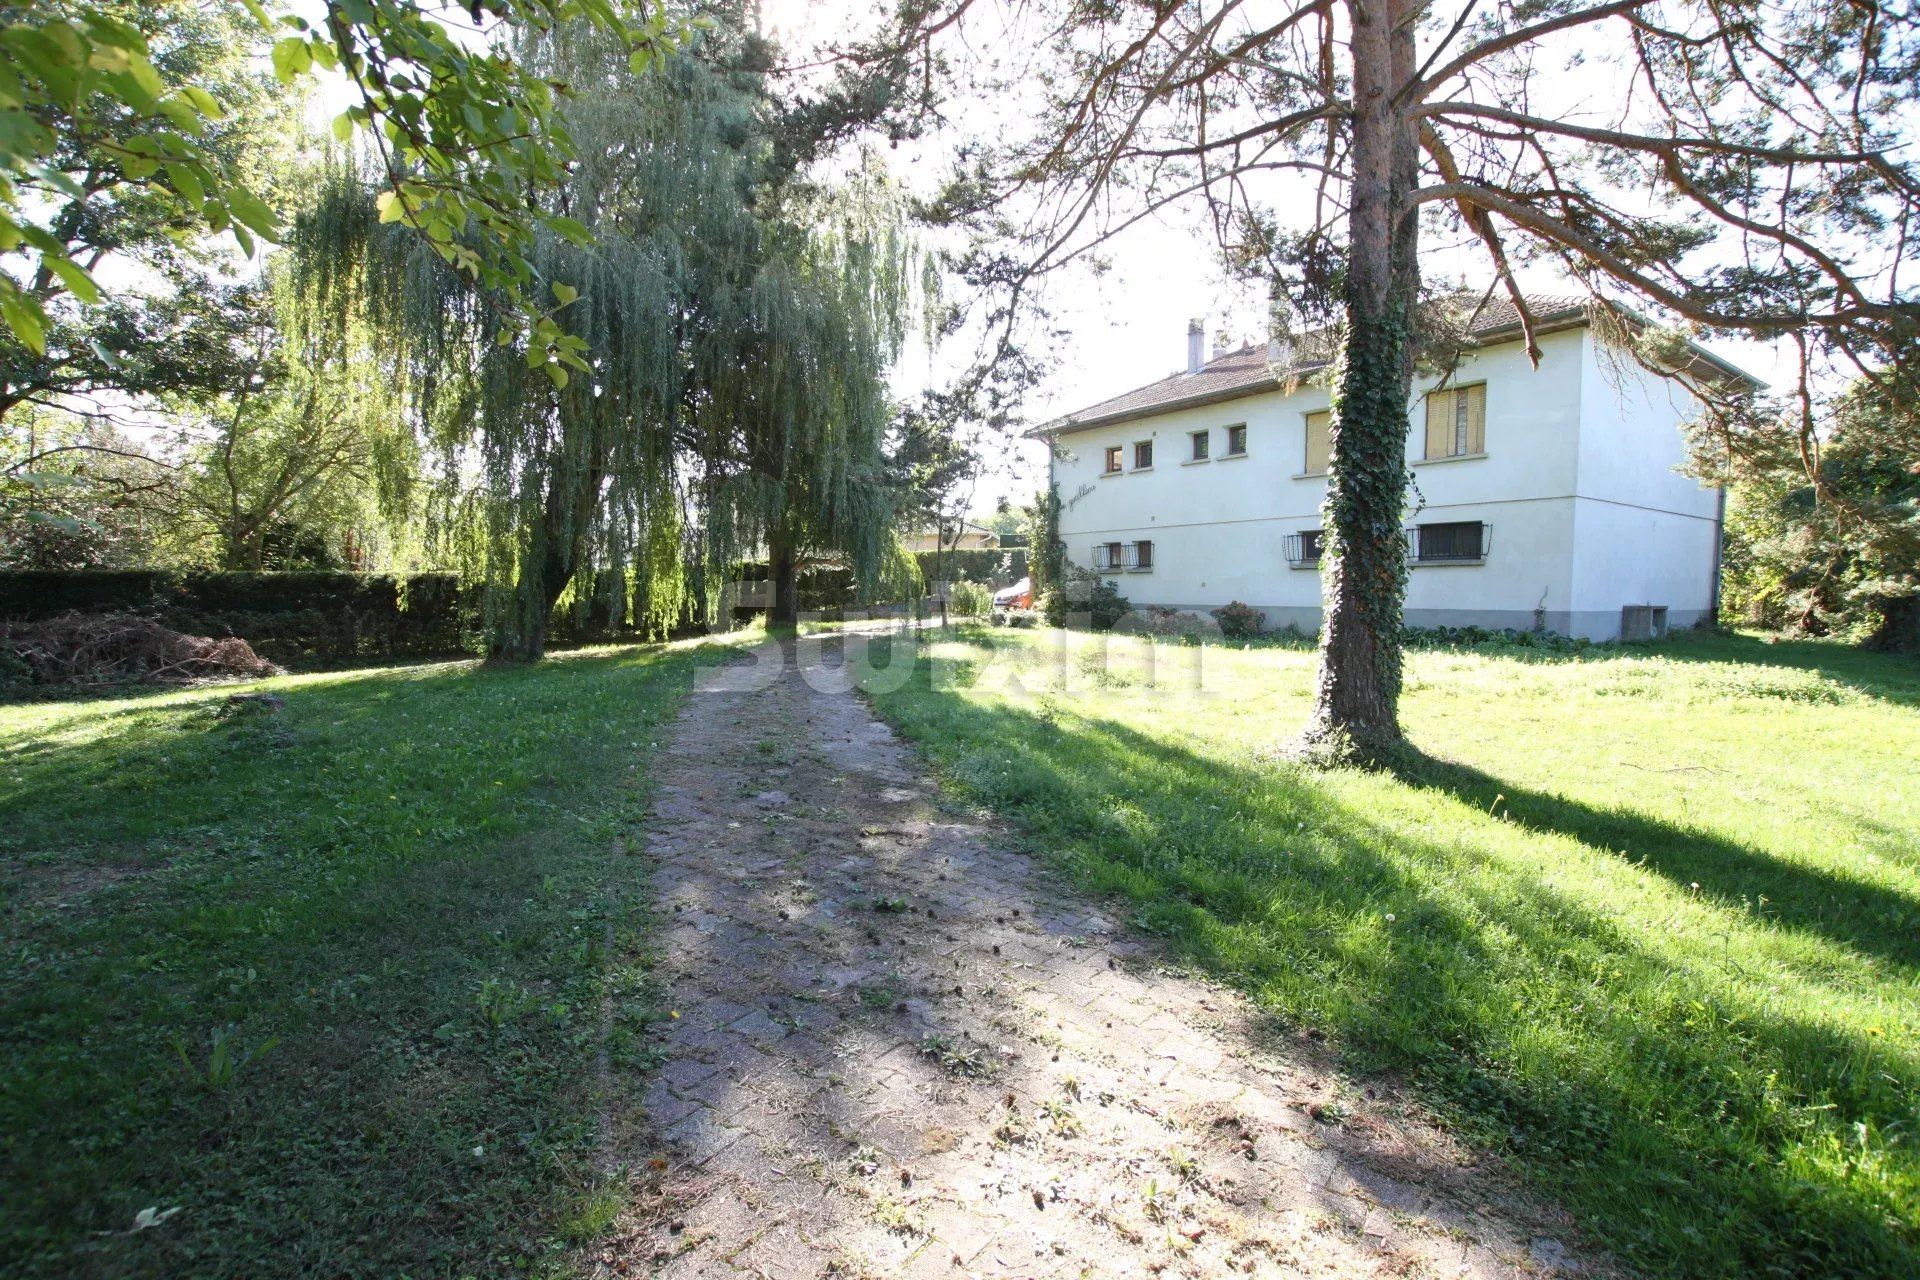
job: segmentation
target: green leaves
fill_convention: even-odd
[[[556,86],[532,73],[501,48],[474,48],[453,35],[435,7],[413,0],[353,0],[333,6],[325,28],[296,15],[275,18],[258,0],[240,0],[258,27],[274,77],[284,86],[344,65],[354,69],[361,100],[330,122],[333,139],[345,143],[364,130],[379,136],[396,171],[411,179],[381,197],[381,221],[404,223],[422,233],[447,262],[530,317],[541,309],[526,293],[535,276],[527,259],[542,226],[570,242],[585,244],[587,231],[574,220],[546,215],[539,197],[560,182],[573,144],[556,112]],[[226,110],[202,84],[169,84],[140,29],[106,6],[78,3],[57,14],[15,8],[0,31],[0,252],[22,243],[43,205],[22,205],[22,189],[52,189],[83,199],[54,160],[62,141],[113,122],[109,149],[126,185],[165,191],[251,255],[257,240],[277,240],[280,218],[201,141]],[[544,30],[561,20],[585,22],[619,42],[636,72],[657,65],[693,37],[693,24],[670,22],[662,10],[639,22],[608,0],[495,0],[485,8],[508,25]],[[56,242],[39,246],[47,267],[36,286],[0,278],[0,319],[36,354],[44,350],[48,301],[62,292],[84,306],[101,302],[101,290]]]
[[[103,295],[92,274],[72,258],[67,245],[35,220],[47,217],[45,199],[23,193],[51,191],[75,201],[89,196],[62,166],[59,147],[81,133],[104,135],[95,143],[117,167],[126,184],[168,191],[216,233],[229,232],[250,253],[254,236],[271,239],[278,234],[278,219],[202,142],[208,123],[225,118],[223,105],[202,85],[170,86],[154,63],[143,31],[107,11],[80,6],[63,15],[27,13],[0,31],[0,250],[28,243],[40,251],[41,270],[25,282],[0,276],[0,319],[36,356],[45,352],[49,301],[63,293],[85,307],[100,304]]]

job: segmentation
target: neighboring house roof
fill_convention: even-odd
[[[1304,335],[1284,367],[1272,362],[1266,345],[1253,345],[1217,355],[1197,372],[1180,371],[1158,381],[1062,416],[1027,433],[1040,438],[1273,391],[1292,379],[1327,367],[1332,357],[1327,329]],[[1537,334],[1585,325],[1589,321],[1588,300],[1578,295],[1524,295]],[[1469,335],[1478,346],[1517,339],[1521,332],[1520,314],[1511,301],[1503,298],[1489,301],[1477,316]],[[1690,342],[1694,354],[1720,374],[1759,385],[1756,379]]]
[[[998,546],[999,534],[989,527],[970,521],[963,521],[957,533],[949,534],[956,541],[976,538],[985,539],[990,546]],[[911,543],[924,542],[932,544],[937,550],[941,532],[934,529],[915,529],[904,535],[905,540]]]

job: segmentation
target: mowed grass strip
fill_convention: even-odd
[[[647,797],[647,762],[705,653],[680,648],[571,653],[531,668],[494,670],[461,663],[282,678],[249,686],[0,707],[0,1039],[0,1270],[10,1275],[409,1275],[538,1272],[563,1265],[568,1245],[595,1232],[617,1199],[594,1175],[597,1103],[594,1078],[606,997],[614,1010],[607,1048],[619,1081],[645,1063],[645,1025],[659,1013],[648,984],[638,827]],[[273,693],[285,709],[228,706],[233,692]]]
[[[1909,659],[1740,638],[1684,637],[1657,647],[1557,655],[1509,649],[1410,653],[1404,719],[1419,752],[1395,773],[1305,770],[1279,751],[1306,721],[1316,657],[1301,647],[1149,648],[1139,640],[978,630],[895,647],[918,655],[909,681],[881,655],[864,679],[879,711],[923,749],[964,797],[1008,814],[1041,854],[1065,860],[1091,887],[1130,899],[1138,922],[1245,989],[1288,1024],[1325,1030],[1357,1068],[1401,1071],[1442,1118],[1579,1215],[1597,1241],[1650,1274],[1911,1277],[1920,1273],[1920,667]]]

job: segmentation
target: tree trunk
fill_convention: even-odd
[[[785,530],[777,530],[769,538],[769,571],[772,593],[769,622],[773,626],[798,626],[797,574],[798,558],[793,536]]]
[[[549,478],[536,549],[529,555],[506,616],[497,621],[489,647],[489,660],[505,662],[534,662],[544,657],[553,609],[578,568],[586,540],[586,523],[604,477],[604,468],[596,465],[575,483],[561,471]]]
[[[1407,481],[1405,458],[1418,282],[1416,222],[1409,201],[1418,181],[1414,124],[1393,101],[1396,88],[1411,81],[1415,68],[1411,0],[1350,0],[1354,97],[1351,161],[1353,180],[1346,290],[1346,331],[1334,388],[1328,489],[1323,512],[1327,554],[1323,593],[1325,612],[1315,709],[1307,741],[1337,753],[1373,757],[1401,741],[1397,705],[1401,684],[1400,630],[1407,572],[1402,519]]]

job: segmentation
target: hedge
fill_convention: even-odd
[[[1005,586],[1027,575],[1027,552],[1025,548],[1004,549],[957,549],[944,552],[913,552],[927,583],[933,584],[944,579],[976,582],[996,586]]]
[[[0,573],[0,619],[31,621],[67,612],[140,614],[186,634],[244,637],[259,654],[279,662],[333,662],[371,658],[431,656],[460,652],[472,624],[458,577],[451,574],[373,575],[326,571],[266,572],[26,571]]]

